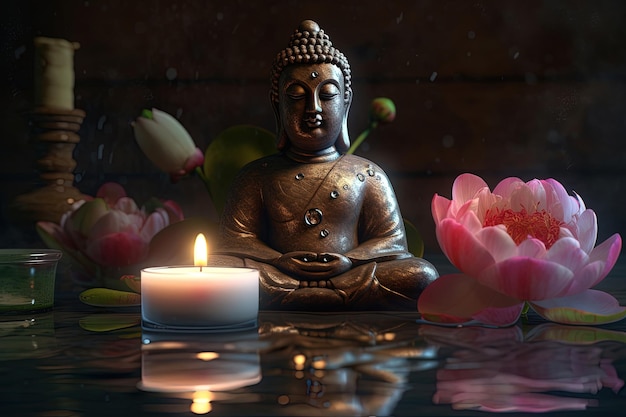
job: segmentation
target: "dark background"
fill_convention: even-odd
[[[202,182],[195,177],[174,185],[147,160],[136,145],[130,125],[143,108],[156,107],[178,117],[203,150],[221,130],[236,124],[254,124],[274,131],[274,120],[268,97],[270,63],[303,19],[315,19],[352,63],[354,97],[349,125],[353,140],[367,125],[369,101],[378,96],[392,97],[398,107],[397,121],[379,128],[357,152],[381,165],[392,179],[404,216],[417,225],[425,240],[427,252],[438,252],[429,206],[434,192],[450,197],[452,182],[458,174],[469,171],[483,176],[492,187],[503,178],[516,175],[525,180],[553,177],[580,195],[599,217],[599,240],[626,230],[624,181],[626,170],[626,1],[353,1],[199,1],[53,0],[1,2],[0,140],[0,246],[40,245],[31,225],[15,223],[8,208],[16,196],[32,190],[37,177],[27,115],[33,104],[33,38],[37,36],[60,37],[82,45],[75,55],[76,107],[87,111],[75,152],[77,188],[92,195],[103,181],[119,181],[139,203],[151,196],[177,199],[188,215],[216,216]]]

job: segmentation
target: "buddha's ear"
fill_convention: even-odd
[[[344,109],[344,117],[342,122],[342,126],[340,134],[335,144],[337,151],[343,154],[343,153],[347,152],[350,147],[350,140],[348,132],[348,115],[352,100],[352,95],[350,91],[348,98],[345,102]]]
[[[277,141],[276,145],[278,150],[283,150],[287,146],[288,142],[287,138],[280,119],[279,105],[277,101],[272,100],[271,95],[270,97],[272,107],[275,117],[277,133]]]

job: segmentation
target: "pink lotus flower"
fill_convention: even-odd
[[[481,322],[486,324],[505,325],[515,323],[527,301],[539,315],[553,321],[572,324],[601,324],[619,320],[626,316],[626,307],[620,307],[616,299],[607,293],[589,289],[604,279],[616,263],[622,244],[620,234],[615,234],[595,248],[597,233],[597,219],[594,212],[586,208],[581,197],[568,195],[563,186],[553,179],[524,182],[517,178],[508,178],[500,182],[492,192],[481,178],[471,174],[462,174],[454,181],[451,201],[436,194],[432,202],[432,212],[436,225],[437,239],[445,255],[463,273],[441,277],[425,290],[418,301],[418,308],[425,319],[437,322]]]
[[[74,204],[71,210],[64,214],[59,224],[48,222],[37,222],[37,229],[40,235],[48,246],[59,248],[87,268],[93,269],[91,264],[108,267],[119,267],[137,264],[146,258],[150,241],[160,231],[172,223],[183,220],[182,209],[174,201],[166,201],[158,204],[150,213],[144,207],[139,208],[133,199],[126,196],[126,192],[119,184],[107,183],[100,188],[95,198],[89,201],[82,200]]]

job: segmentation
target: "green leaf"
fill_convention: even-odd
[[[404,223],[409,252],[411,252],[414,256],[419,257],[423,257],[424,251],[424,243],[422,238],[416,227],[412,223],[405,219],[404,218]]]
[[[141,117],[143,117],[149,119],[153,119],[153,113],[151,110],[147,109],[143,109],[141,113]]]
[[[122,307],[137,306],[141,305],[141,295],[133,292],[123,291],[106,288],[93,288],[84,291],[79,295],[79,299],[84,303],[92,306],[101,307]]]
[[[276,153],[275,135],[267,130],[255,126],[245,125],[231,127],[221,132],[210,144],[206,149],[202,177],[219,214],[223,210],[228,192],[234,178],[243,166],[252,161],[271,154]]]
[[[106,332],[124,329],[136,326],[140,324],[141,320],[138,315],[122,314],[117,313],[113,314],[93,314],[80,319],[79,322],[80,327],[86,330],[94,332]]]

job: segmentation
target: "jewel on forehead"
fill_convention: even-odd
[[[317,78],[319,75],[320,74],[316,71],[313,71],[311,74],[311,78]]]

